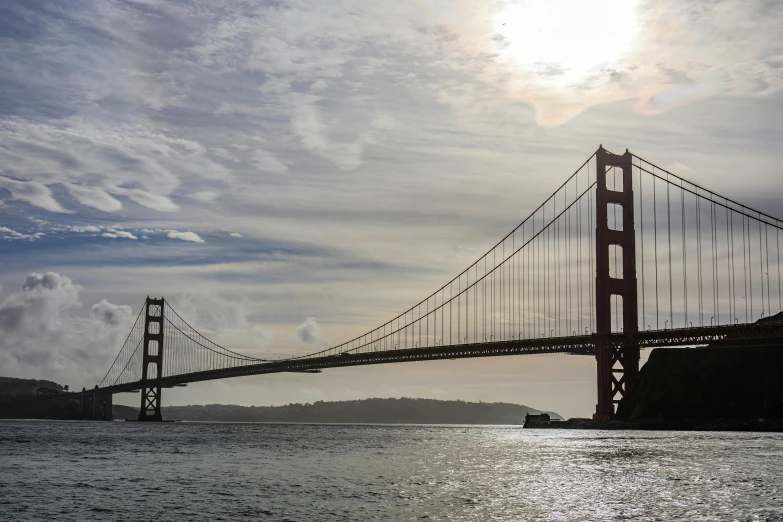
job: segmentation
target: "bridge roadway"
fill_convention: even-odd
[[[137,391],[144,385],[168,388],[189,383],[244,376],[285,372],[304,373],[313,373],[329,368],[405,362],[549,353],[564,353],[580,355],[594,355],[598,335],[584,335],[463,344],[432,347],[356,352],[345,352],[334,355],[293,358],[223,369],[203,371],[163,377],[159,380],[141,381],[99,388],[101,392],[110,394]],[[616,346],[635,345],[645,348],[705,345],[711,343],[730,341],[734,339],[745,342],[755,340],[783,339],[783,320],[770,318],[756,323],[643,331],[633,334],[615,333],[608,335],[609,342]]]

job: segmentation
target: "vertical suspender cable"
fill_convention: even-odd
[[[588,221],[587,225],[588,231],[588,268],[589,272],[588,281],[588,293],[589,327],[592,334],[593,328],[593,289],[595,278],[595,274],[593,270],[593,241],[592,234],[593,230],[592,225],[592,204],[593,192],[588,192]],[[590,185],[590,167],[588,162],[588,188]]]
[[[646,320],[645,299],[645,275],[644,268],[645,264],[644,249],[645,244],[644,239],[644,224],[643,211],[644,207],[643,194],[643,183],[641,165],[641,159],[639,159],[639,191],[640,211],[641,255],[642,262],[641,263],[642,285],[642,330],[645,329]]]
[[[553,232],[555,239],[554,243],[555,247],[555,278],[556,300],[556,320],[555,327],[559,336],[561,332],[562,318],[562,311],[561,307],[562,303],[561,294],[561,276],[560,263],[561,237],[560,233],[561,223],[560,217],[556,217],[556,228]],[[557,209],[555,209],[554,215],[557,216]]]
[[[654,255],[655,277],[655,290],[656,298],[655,296],[656,307],[656,329],[660,329],[659,322],[659,301],[658,278],[658,266],[657,243],[657,201],[656,178],[653,176],[653,200],[654,234]],[[656,170],[653,166],[653,172]]]
[[[566,253],[567,264],[566,267],[567,281],[566,285],[567,295],[566,297],[568,321],[567,332],[570,335],[572,331],[572,321],[573,309],[572,300],[571,271],[571,226],[572,216],[571,209],[568,210]]]
[[[737,320],[736,304],[737,300],[736,292],[735,275],[734,247],[733,234],[734,230],[733,221],[733,213],[729,211],[727,205],[727,211],[729,222],[730,240],[729,238],[730,250],[731,278],[731,289],[733,296],[733,306],[729,321],[731,324]]]
[[[684,308],[684,327],[688,327],[688,305],[687,282],[687,253],[686,236],[685,238],[686,231],[685,222],[686,218],[685,209],[685,193],[682,184],[682,180],[680,180],[681,210],[681,224],[682,246],[682,250],[683,284]]]
[[[764,298],[765,296],[763,279],[764,275],[764,260],[762,243],[761,224],[761,216],[759,215],[758,227],[759,235],[759,251],[760,273],[761,300],[762,317],[764,314]]]
[[[516,306],[515,265],[516,260],[515,251],[515,233],[512,233],[512,248],[510,257],[509,274],[509,279],[510,283],[509,287],[510,301],[510,310],[509,323],[510,339],[515,339],[516,337],[515,332],[514,334],[516,323]]]
[[[781,291],[781,265],[779,241],[779,230],[780,229],[776,228],[776,235],[777,257],[778,278],[779,300],[779,309],[783,312],[783,294]]]
[[[698,194],[698,188],[696,188],[696,206],[697,228],[697,250],[698,268],[699,310],[700,326],[703,326],[703,294],[702,271],[701,233],[701,223],[700,200]]]
[[[670,192],[669,174],[667,173],[666,193],[667,201],[667,225],[668,247],[669,277],[670,316],[669,326],[674,327],[673,314],[673,305],[672,262],[671,230],[671,215]]]
[[[767,268],[766,272],[767,278],[767,308],[769,315],[772,315],[770,295],[770,286],[769,263],[769,252],[768,229],[768,225],[765,224],[764,227],[765,245],[766,259],[766,264]]]
[[[780,253],[779,230],[780,229],[776,228],[776,235],[777,257],[778,279],[779,301],[779,309],[783,312],[783,294],[781,291],[781,264]]]
[[[740,216],[742,219],[742,281],[745,286],[745,295],[741,298],[745,300],[745,322],[748,323],[748,264],[746,258],[748,257],[745,248],[745,214],[741,214]]]
[[[748,277],[750,296],[750,309],[751,321],[755,320],[754,319],[753,307],[754,303],[753,298],[753,283],[752,274],[753,268],[752,263],[752,248],[751,225],[751,221],[750,216],[747,221],[748,247]]]
[[[732,321],[732,302],[733,298],[731,284],[731,264],[729,250],[729,212],[728,208],[725,209],[726,215],[726,247],[727,253],[726,257],[727,267],[727,278],[728,302],[729,316],[726,324],[730,324]]]
[[[500,283],[499,293],[500,315],[499,335],[501,340],[505,340],[505,287],[504,280],[505,258],[505,239],[502,243],[502,254],[499,277]]]
[[[522,340],[523,334],[522,311],[523,304],[522,285],[524,250],[522,250],[518,252],[517,265],[517,300],[518,334],[518,338]],[[525,240],[524,227],[523,225],[522,234],[522,249],[524,249]]]
[[[551,323],[550,302],[549,298],[551,269],[549,246],[550,248],[550,239],[551,228],[544,217],[545,237],[544,250],[545,254],[544,259],[544,297],[546,321],[545,324],[546,331],[545,336],[549,335]]]
[[[555,217],[555,229],[553,229],[553,243],[555,255],[555,270],[554,274],[555,284],[555,307],[556,307],[554,328],[559,334],[560,330],[561,318],[560,279],[560,219]],[[552,215],[557,216],[557,211],[556,207]],[[556,198],[554,198],[552,203],[556,205]]]
[[[712,194],[710,194],[710,239],[711,243],[710,248],[710,254],[712,257],[712,316],[718,320],[718,275],[717,270],[718,264],[716,252],[717,252],[717,247],[715,244],[715,204],[712,200]]]
[[[577,216],[577,275],[578,282],[577,291],[578,300],[577,313],[577,319],[579,327],[579,335],[583,333],[582,323],[583,325],[582,316],[583,307],[582,296],[582,259],[581,252],[582,238],[581,215],[581,197],[577,201],[577,208],[576,212]],[[577,185],[577,194],[578,192],[578,183]]]

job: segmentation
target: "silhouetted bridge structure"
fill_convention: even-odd
[[[161,389],[202,381],[281,372],[316,373],[328,368],[407,362],[546,353],[565,353],[597,357],[597,420],[612,419],[617,402],[635,385],[639,370],[640,349],[783,338],[783,323],[770,317],[782,309],[780,241],[781,220],[703,188],[626,151],[620,156],[600,148],[515,229],[456,277],[412,307],[378,327],[340,345],[306,355],[277,360],[258,359],[217,345],[188,324],[165,300],[148,298],[120,351],[101,383],[81,396],[84,417],[111,418],[112,394],[141,390],[140,421],[161,421]]]

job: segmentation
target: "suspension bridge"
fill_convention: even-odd
[[[141,391],[140,421],[161,421],[162,390],[195,382],[242,376],[286,372],[317,373],[329,368],[376,364],[546,353],[562,353],[595,356],[597,365],[597,402],[594,419],[611,420],[619,402],[637,382],[641,348],[695,346],[724,342],[736,345],[757,340],[783,338],[783,320],[773,316],[782,310],[780,241],[782,220],[710,191],[629,152],[617,156],[600,146],[564,183],[513,230],[461,273],[407,310],[374,329],[341,344],[313,353],[276,360],[253,358],[214,343],[186,322],[165,299],[148,298],[104,379],[93,389],[79,394],[85,418],[111,419],[112,394]]]

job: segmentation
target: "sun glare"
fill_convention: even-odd
[[[637,33],[635,11],[638,0],[523,0],[509,6],[496,16],[496,31],[504,37],[505,46],[500,55],[513,66],[522,66],[544,83],[563,87],[583,80],[599,68],[609,66],[628,52]]]

